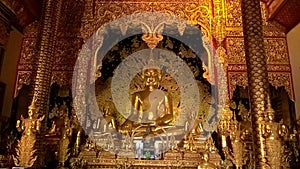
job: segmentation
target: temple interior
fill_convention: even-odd
[[[23,168],[118,169],[250,169],[254,168],[277,169],[300,168],[300,23],[300,0],[294,0],[102,0],[0,0],[0,168]]]

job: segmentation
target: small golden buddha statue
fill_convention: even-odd
[[[95,149],[95,144],[91,138],[87,138],[86,141],[85,145],[84,146],[84,150],[87,151],[91,151]]]
[[[282,126],[280,124],[274,121],[274,112],[268,112],[268,119],[269,121],[264,125],[263,130],[262,132],[264,137],[269,139],[271,140],[275,140],[279,139],[279,138],[284,131],[283,132],[281,128]],[[285,127],[285,125],[283,125],[284,129]]]
[[[49,114],[49,119],[53,119],[53,118],[57,117],[58,107],[56,103],[55,104],[50,113]]]
[[[203,128],[202,121],[198,118],[197,118],[195,114],[191,114],[187,121],[186,120],[185,128],[185,132],[187,132],[188,133],[187,138],[191,136],[193,136],[200,137],[200,136],[203,132]],[[193,124],[192,125],[189,123],[193,122]]]
[[[156,131],[160,128],[164,127],[169,126],[175,121],[175,117],[173,113],[173,109],[171,96],[166,92],[159,89],[159,85],[161,80],[161,70],[158,68],[147,68],[142,72],[142,77],[145,83],[146,88],[144,90],[135,92],[132,95],[132,110],[130,115],[126,121],[121,125],[121,130],[131,130],[138,129],[142,131],[146,132],[146,129],[152,128]]]
[[[52,121],[51,127],[47,135],[56,135],[57,133],[57,131],[58,129],[56,124],[55,121]]]
[[[70,141],[72,134],[72,128],[70,126],[70,122],[67,116],[66,118],[65,116],[64,121],[64,125],[61,129],[61,137],[59,143],[59,148],[60,146],[58,153],[58,158],[60,166],[64,166],[64,164],[68,158],[70,154],[69,151],[69,147]]]
[[[209,154],[206,152],[204,153],[202,159],[203,157],[203,161],[199,164],[201,165],[198,165],[198,169],[216,169],[217,168],[214,164],[209,162]]]

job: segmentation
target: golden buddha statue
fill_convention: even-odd
[[[216,169],[217,168],[214,164],[209,162],[209,154],[206,152],[204,153],[202,159],[203,157],[203,160],[198,167],[198,169]]]
[[[53,119],[53,118],[57,117],[58,108],[58,104],[57,106],[56,102],[54,106],[49,114],[49,119]]]
[[[197,118],[195,114],[191,114],[187,121],[186,120],[185,128],[185,132],[187,132],[188,133],[186,137],[189,138],[191,136],[196,137],[200,137],[200,136],[203,132],[203,128],[202,121],[198,118]],[[192,122],[193,122],[193,124],[189,124]]]
[[[67,116],[68,116],[68,114],[69,110],[67,105],[65,101],[63,101],[63,104],[57,109],[57,113],[58,117],[62,119]]]
[[[62,168],[64,165],[64,164],[70,155],[69,151],[69,147],[70,141],[72,134],[72,128],[70,126],[70,121],[68,117],[65,117],[64,120],[64,125],[61,129],[61,137],[59,141],[59,147],[58,156],[59,164]]]
[[[175,117],[173,113],[173,109],[171,96],[166,92],[159,89],[159,85],[161,80],[161,70],[158,68],[149,68],[143,70],[142,75],[143,80],[145,83],[146,89],[132,93],[132,109],[131,113],[125,122],[121,125],[121,131],[136,130],[143,132],[149,131],[149,126],[151,131],[156,131],[171,125],[175,121]]]
[[[48,134],[45,135],[56,135],[58,131],[57,125],[56,125],[55,121],[52,121],[51,127],[48,133]]]
[[[195,152],[196,150],[197,149],[195,144],[198,139],[199,141],[202,133],[203,133],[203,129],[202,122],[201,120],[197,118],[195,114],[191,114],[189,118],[187,120],[185,124],[185,126],[184,130],[186,133],[184,140],[184,148],[190,150],[191,152]]]

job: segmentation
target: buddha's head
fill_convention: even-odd
[[[146,86],[157,87],[158,87],[161,80],[161,70],[158,68],[146,68],[148,69],[144,69],[142,75],[144,81],[146,85]]]

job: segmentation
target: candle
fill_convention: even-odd
[[[226,137],[223,135],[221,136],[222,140],[222,147],[225,148],[227,146],[226,141]]]

